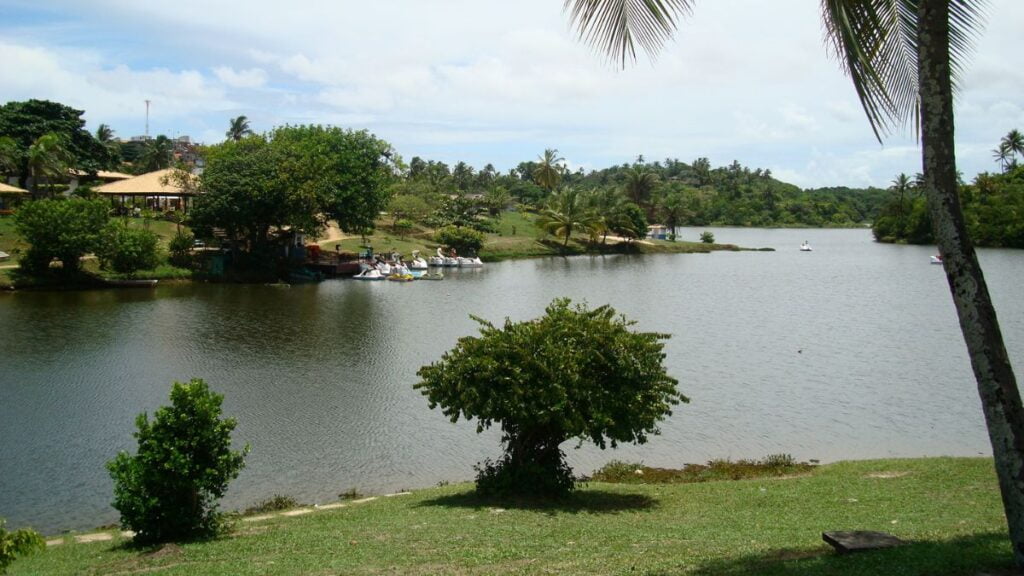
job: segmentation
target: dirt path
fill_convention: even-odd
[[[329,221],[324,233],[326,235],[317,239],[315,243],[318,245],[329,242],[333,242],[343,240],[350,237],[342,232],[335,221]]]

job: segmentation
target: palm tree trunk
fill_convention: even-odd
[[[1024,409],[994,310],[974,248],[967,234],[957,192],[954,139],[954,118],[949,51],[949,0],[922,0],[919,4],[918,67],[920,86],[922,146],[924,177],[933,227],[976,380],[986,420],[1016,564],[1024,567]]]

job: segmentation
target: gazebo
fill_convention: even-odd
[[[28,195],[29,191],[0,182],[0,214],[9,214],[13,213],[13,207],[14,203]]]
[[[94,189],[102,197],[110,197],[114,204],[119,197],[121,206],[134,205],[137,198],[143,198],[146,207],[157,210],[171,211],[178,210],[187,211],[190,198],[194,197],[196,192],[189,187],[182,187],[182,178],[195,182],[195,176],[179,169],[169,168],[105,184]]]

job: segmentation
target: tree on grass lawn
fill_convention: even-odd
[[[449,225],[439,229],[435,233],[434,239],[439,244],[450,247],[455,249],[458,254],[466,255],[477,254],[481,249],[485,238],[483,233],[468,227],[453,226]]]
[[[15,227],[30,246],[21,261],[21,266],[27,273],[38,275],[47,271],[52,260],[56,258],[62,262],[64,273],[70,275],[78,272],[80,268],[80,258],[98,248],[104,227],[108,222],[109,205],[101,200],[89,200],[78,198],[64,199],[46,199],[24,203],[15,215]]]
[[[158,408],[151,422],[145,412],[136,418],[138,449],[135,456],[122,452],[106,465],[114,481],[114,506],[121,514],[121,526],[136,533],[134,539],[138,544],[212,537],[221,529],[221,516],[217,511],[217,502],[224,494],[230,481],[237,477],[243,467],[248,445],[241,451],[231,451],[231,433],[237,425],[233,418],[221,419],[222,396],[211,391],[202,379],[194,379],[187,383],[174,383],[170,396],[172,405]]]
[[[664,367],[663,334],[631,331],[633,324],[606,305],[592,310],[583,305],[572,306],[569,299],[557,299],[547,307],[545,316],[534,320],[514,323],[507,319],[501,328],[474,316],[481,326],[479,337],[464,337],[440,360],[418,370],[421,381],[414,386],[428,398],[431,408],[439,407],[452,422],[476,419],[478,432],[500,424],[505,455],[496,463],[485,462],[478,470],[477,489],[481,494],[563,496],[574,488],[574,480],[559,445],[568,440],[590,441],[602,448],[622,442],[645,443],[649,435],[658,433],[657,423],[671,413],[671,406],[689,400],[676,390],[677,381],[668,375]]]

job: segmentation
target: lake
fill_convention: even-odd
[[[225,397],[225,414],[239,419],[234,439],[253,448],[246,467],[223,502],[226,509],[241,508],[278,493],[320,504],[349,489],[377,493],[472,479],[474,462],[501,454],[496,431],[477,436],[473,424],[452,424],[412,389],[418,369],[476,330],[471,313],[493,321],[534,318],[557,296],[613,306],[646,330],[673,334],[666,346],[668,368],[692,403],[679,406],[647,445],[606,450],[565,445],[576,473],[588,473],[613,458],[661,466],[789,453],[802,460],[990,454],[980,404],[943,270],[928,263],[934,248],[874,244],[869,230],[711,229],[717,241],[751,247],[775,247],[777,252],[554,258],[488,264],[483,270],[453,270],[443,282],[378,283],[338,280],[286,288],[257,285],[170,285],[148,290],[0,294],[0,514],[14,528],[30,525],[48,534],[116,522],[111,481],[103,464],[121,450],[134,450],[134,417],[167,403],[171,381],[201,377]],[[1013,362],[1018,368],[1024,359],[1024,251],[982,250],[980,256]],[[703,229],[683,229],[683,237],[695,240]],[[810,254],[797,249],[805,239],[815,248]]]

